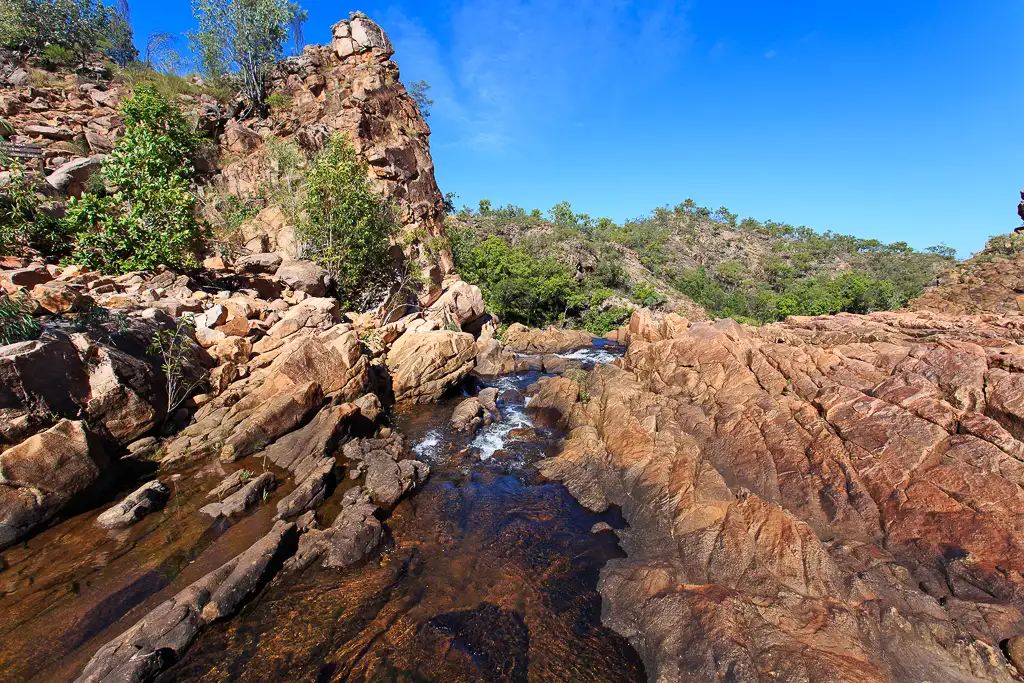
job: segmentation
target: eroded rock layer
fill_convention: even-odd
[[[568,416],[572,431],[562,455],[543,464],[544,474],[562,480],[585,506],[597,510],[619,504],[631,527],[619,534],[629,558],[611,561],[601,576],[607,623],[629,638],[644,658],[651,680],[922,681],[1017,680],[1018,674],[999,645],[1022,631],[1024,549],[1020,540],[1024,507],[1024,393],[1021,319],[992,316],[951,317],[925,312],[801,318],[754,330],[728,321],[674,327],[669,338],[648,343],[639,329],[620,367],[601,367],[589,375],[581,401],[568,391],[558,409]]]

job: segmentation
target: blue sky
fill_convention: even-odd
[[[1024,110],[1024,55],[1019,48],[1019,31],[1024,22],[1024,0],[758,0],[473,0],[365,2],[351,8],[324,0],[307,0],[306,42],[327,42],[330,25],[354,9],[364,10],[390,33],[405,82],[424,79],[433,85],[432,148],[439,185],[472,206],[481,198],[545,209],[566,199],[579,211],[620,221],[690,197],[713,208],[723,205],[740,214],[926,247],[943,241],[966,256],[982,247],[987,237],[1015,228],[1017,195],[1024,185],[1022,117]],[[183,33],[192,27],[189,0],[132,3],[137,43],[156,30]]]

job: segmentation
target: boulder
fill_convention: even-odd
[[[593,342],[593,334],[583,331],[558,329],[553,327],[544,330],[529,328],[516,322],[506,330],[503,340],[505,347],[516,353],[529,354],[553,354],[566,352],[591,346]]]
[[[376,505],[390,509],[404,495],[422,483],[429,475],[430,469],[428,464],[406,457],[411,454],[402,435],[393,435],[386,438],[376,439],[356,439],[345,444],[343,452],[350,465],[365,476],[364,487],[371,501]]]
[[[273,473],[266,472],[258,476],[240,477],[233,475],[228,478],[232,484],[236,482],[242,483],[240,487],[222,500],[212,503],[200,508],[200,512],[213,518],[239,516],[250,507],[261,501],[268,492],[273,489],[276,484],[276,479]]]
[[[476,341],[477,352],[476,361],[476,372],[482,376],[497,376],[510,374],[516,371],[517,365],[517,356],[511,351],[505,348],[496,338],[482,338]]]
[[[9,546],[54,516],[78,494],[85,492],[96,481],[107,464],[107,459],[101,448],[92,442],[83,422],[63,420],[53,427],[0,454],[0,549]]]
[[[98,516],[97,522],[100,526],[110,529],[127,527],[142,519],[146,515],[163,507],[170,496],[170,489],[163,483],[155,480],[144,485],[132,493],[119,503]]]
[[[276,271],[276,277],[294,290],[304,292],[314,297],[321,297],[326,295],[330,281],[330,275],[325,269],[318,265],[309,261],[299,260],[283,261]]]
[[[75,159],[61,166],[46,178],[47,183],[55,190],[60,193],[69,196],[80,197],[86,188],[89,178],[100,169],[104,157],[100,155]]]
[[[461,328],[483,316],[485,311],[485,304],[479,287],[465,283],[461,280],[455,280],[446,287],[441,297],[424,312],[424,317],[438,324],[439,328],[445,328],[451,324]]]
[[[323,397],[319,384],[310,382],[278,394],[262,405],[237,426],[221,448],[220,457],[223,462],[232,462],[252,454],[269,445],[279,437],[289,432],[302,422],[315,408],[319,407]]]
[[[385,361],[392,376],[392,383],[396,400],[402,401],[425,402],[439,399],[447,391],[462,382],[475,365],[476,345],[472,335],[444,330],[418,333],[407,332],[394,343]]]
[[[538,382],[528,387],[527,393],[531,398],[527,406],[527,411],[533,416],[536,423],[543,425],[564,427],[568,426],[570,416],[580,394],[580,386],[573,380],[563,377],[542,377]]]
[[[55,315],[80,311],[93,304],[92,299],[83,295],[77,290],[65,283],[57,282],[51,282],[37,285],[31,289],[30,297],[44,310]]]
[[[450,422],[453,428],[458,431],[469,432],[474,432],[484,426],[500,421],[502,417],[497,407],[497,389],[491,388],[483,390],[477,397],[469,398],[460,403],[453,412]]]
[[[364,559],[377,548],[383,538],[383,527],[375,515],[378,508],[362,488],[358,486],[347,491],[342,500],[342,509],[328,529],[309,531],[300,538],[298,550],[285,566],[288,571],[300,571],[320,558],[324,567],[340,569],[354,565]]]
[[[238,272],[254,274],[260,273],[269,274],[274,274],[283,263],[283,259],[281,255],[274,253],[257,253],[241,257],[236,263],[235,267]]]
[[[279,255],[284,259],[288,260],[296,258],[298,252],[294,226],[290,224],[280,208],[273,206],[264,209],[257,215],[241,226],[240,230],[246,242],[246,248],[251,250],[257,247],[260,252],[267,250]]]
[[[246,550],[148,612],[130,628],[101,647],[89,661],[77,680],[83,683],[115,680],[136,683],[153,679],[162,670],[181,657],[204,626],[231,614],[258,586],[282,547],[294,543],[296,526],[279,520],[265,536]]]

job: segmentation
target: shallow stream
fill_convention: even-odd
[[[595,524],[623,525],[617,511],[595,516],[576,503],[561,484],[543,479],[532,464],[555,453],[563,433],[533,426],[525,409],[524,389],[541,375],[529,372],[468,388],[498,387],[503,420],[472,436],[452,431],[447,421],[462,395],[437,404],[407,407],[395,413],[393,422],[432,470],[428,482],[398,505],[385,522],[390,533],[380,552],[358,567],[342,571],[317,568],[271,582],[235,616],[204,631],[183,658],[157,680],[166,681],[645,681],[642,663],[625,640],[600,624],[601,599],[596,590],[600,568],[622,553],[612,532],[591,532]],[[99,645],[123,630],[150,608],[234,554],[269,528],[273,505],[267,505],[229,527],[200,528],[194,508],[175,511],[173,500],[167,511],[130,532],[140,536],[116,552],[92,524],[96,511],[79,515],[45,532],[52,543],[32,542],[8,555],[9,569],[0,572],[0,581],[17,576],[21,590],[0,598],[0,610],[7,608],[21,620],[22,630],[8,630],[0,660],[0,680],[72,680]],[[46,591],[35,587],[32,571],[45,578],[45,565],[61,558],[73,558],[86,585],[65,586],[66,572],[57,572]],[[615,354],[598,348],[568,355],[587,364],[612,360]],[[320,518],[329,522],[328,501]]]

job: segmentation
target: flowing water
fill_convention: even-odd
[[[415,494],[402,501],[385,521],[390,533],[381,551],[360,566],[340,571],[315,567],[271,582],[234,617],[204,631],[180,661],[157,680],[166,681],[643,681],[643,665],[625,640],[600,624],[601,598],[596,589],[600,568],[622,553],[612,532],[591,533],[598,521],[619,528],[623,522],[615,510],[596,516],[577,504],[562,485],[542,479],[532,464],[555,453],[563,433],[533,426],[526,411],[525,388],[541,376],[536,372],[496,379],[503,420],[474,435],[454,433],[447,423],[462,395],[434,405],[408,407],[394,414],[394,426],[408,437],[418,457],[432,465],[431,477]],[[50,544],[28,544],[10,557],[7,572],[0,563],[0,584],[16,568],[22,590],[0,598],[0,610],[10,606],[27,630],[22,637],[12,630],[0,657],[0,680],[66,680],[74,677],[97,647],[156,604],[228,558],[270,526],[271,504],[230,526],[200,527],[193,508],[150,517],[166,519],[116,547],[92,530],[95,513],[85,513],[45,532]],[[52,578],[46,590],[35,588],[34,578],[45,578],[56,551],[73,558],[86,584],[71,588]],[[615,358],[608,349],[566,354],[589,365]],[[330,521],[329,500],[320,518]],[[48,640],[45,634],[48,623],[57,632]],[[89,538],[93,548],[80,547]]]

